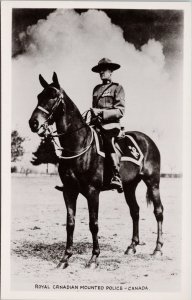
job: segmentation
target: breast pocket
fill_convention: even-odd
[[[105,97],[103,98],[104,100],[106,110],[107,109],[112,109],[113,107],[113,98],[111,97]]]

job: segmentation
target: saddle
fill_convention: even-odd
[[[119,161],[129,161],[139,166],[140,166],[144,156],[135,139],[131,133],[127,132],[121,131],[119,135],[115,138],[112,138],[112,144],[116,153],[119,158]],[[101,131],[97,128],[93,127],[95,128],[93,128],[97,151],[98,155],[100,155],[105,158],[104,163],[104,171],[103,186],[103,190],[107,190],[109,189],[109,185],[112,177],[112,170],[111,161],[107,154],[105,152],[103,139]]]
[[[120,161],[130,161],[135,164],[139,166],[141,165],[144,156],[134,136],[134,132],[125,132],[121,130],[120,134],[115,138],[112,138],[112,143],[115,151],[120,157]],[[101,131],[96,128],[93,128],[97,151],[98,155],[101,155],[102,157],[106,157],[102,135]]]

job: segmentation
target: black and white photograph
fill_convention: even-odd
[[[95,299],[99,297],[129,299],[161,299],[190,300],[191,252],[191,194],[191,154],[190,73],[191,59],[191,2],[132,2],[6,1],[2,4],[2,220],[1,250],[2,272],[2,299],[76,299],[80,298]]]

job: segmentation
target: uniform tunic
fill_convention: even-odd
[[[120,119],[123,117],[125,109],[125,95],[123,87],[117,83],[115,83],[109,82],[111,83],[104,84],[100,84],[95,87],[93,91],[93,100],[92,107],[97,109],[98,112],[102,112],[102,127],[107,130],[110,130],[115,128],[120,129]]]

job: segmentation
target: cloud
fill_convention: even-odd
[[[25,32],[19,33],[25,53],[13,59],[13,90],[13,128],[18,127],[23,134],[31,136],[28,126],[28,121],[37,101],[36,96],[42,90],[37,76],[41,73],[47,81],[51,82],[53,71],[57,72],[60,84],[82,112],[89,108],[92,102],[92,89],[99,81],[98,75],[91,72],[91,68],[103,57],[107,57],[121,65],[120,69],[114,73],[113,79],[123,85],[126,95],[126,112],[123,123],[128,130],[137,130],[142,131],[151,136],[157,143],[163,154],[164,165],[178,164],[181,146],[175,152],[175,148],[178,144],[178,136],[181,141],[181,128],[182,88],[179,75],[173,70],[181,70],[176,68],[167,70],[166,66],[166,58],[163,53],[163,47],[160,42],[152,39],[142,46],[140,51],[135,49],[134,45],[125,41],[123,37],[123,32],[121,28],[113,24],[108,16],[102,11],[90,10],[80,15],[73,10],[58,9],[49,15],[46,20],[39,20],[36,25],[29,26]],[[174,158],[172,154],[172,146],[174,150]]]

